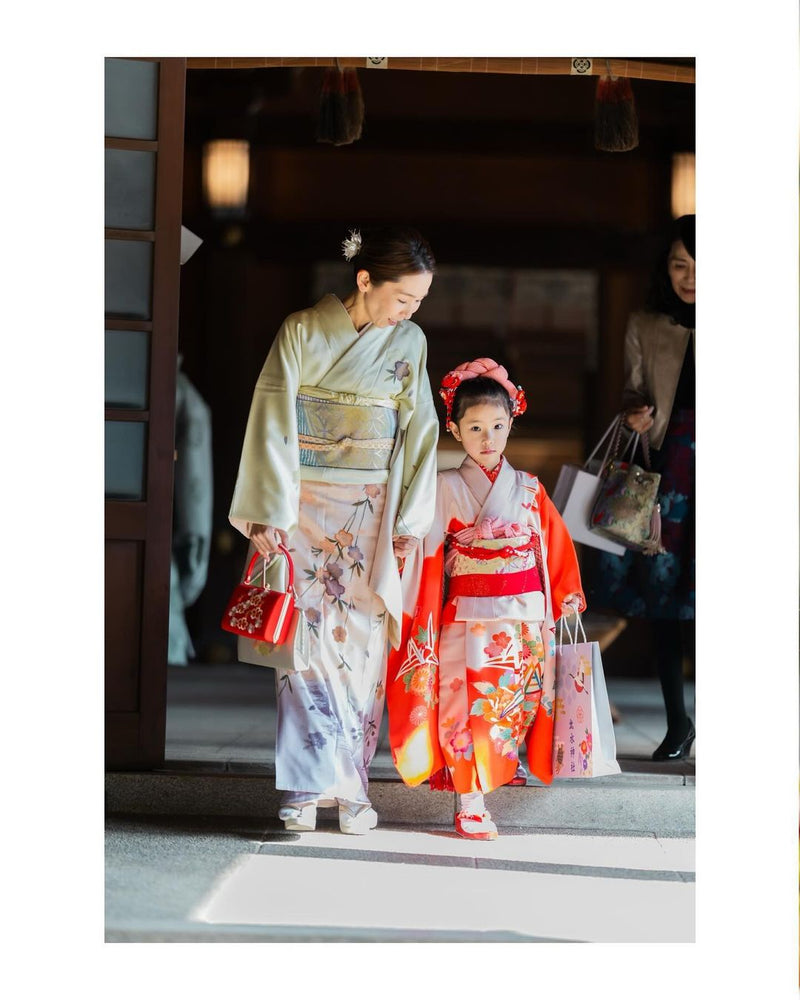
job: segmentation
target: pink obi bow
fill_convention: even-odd
[[[515,522],[506,522],[500,516],[485,518],[476,524],[465,528],[455,533],[451,536],[459,545],[469,545],[477,539],[487,540],[496,538],[529,537],[531,532],[529,527],[523,526]]]

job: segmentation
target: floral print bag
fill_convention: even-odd
[[[564,617],[559,620],[559,640],[556,646],[556,666],[553,747],[553,778],[587,778],[621,773],[616,758],[616,744],[598,642],[587,642],[581,619],[577,614],[574,633],[570,633],[569,626]],[[566,629],[569,643],[563,643],[563,630]],[[582,633],[583,641],[578,643],[578,630]]]

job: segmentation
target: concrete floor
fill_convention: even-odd
[[[615,728],[621,775],[583,781],[561,780],[546,788],[530,779],[528,788],[496,790],[490,804],[502,835],[496,842],[464,841],[453,833],[453,795],[404,787],[393,768],[384,733],[371,772],[371,794],[380,818],[379,828],[360,838],[340,834],[334,810],[321,810],[315,833],[288,833],[276,818],[278,795],[274,788],[275,697],[272,671],[240,664],[173,667],[169,673],[166,764],[160,773],[107,775],[106,876],[106,942],[693,942],[695,933],[694,760],[658,765],[648,759],[664,732],[663,709],[657,681],[607,679],[610,697],[621,717]]]
[[[364,837],[346,837],[328,824],[314,833],[290,834],[274,820],[264,824],[233,818],[111,816],[107,828],[106,940],[110,942],[184,941],[277,942],[438,942],[495,941],[690,942],[694,940],[694,841],[690,838],[666,838],[505,828],[498,842],[464,842],[448,827],[384,824]]]

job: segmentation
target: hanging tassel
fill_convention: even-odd
[[[609,70],[608,74],[599,78],[595,98],[595,147],[599,150],[613,152],[630,151],[639,145],[638,120],[630,79],[612,77]]]
[[[449,768],[445,766],[438,771],[432,774],[429,779],[430,790],[455,791]]]
[[[318,142],[329,142],[337,145],[348,142],[347,111],[343,72],[338,68],[325,70],[323,78],[317,124],[316,138]]]
[[[364,115],[364,102],[357,71],[354,67],[344,71],[344,82],[348,137],[347,142],[353,142],[361,138]]]
[[[320,142],[327,142],[337,146],[351,143],[361,137],[364,112],[363,98],[356,69],[341,70],[337,62],[336,68],[326,70],[323,79],[317,123],[316,140]]]
[[[333,90],[335,86],[335,79],[332,70],[325,70],[323,77],[317,121],[316,138],[317,142],[333,142],[334,127],[333,122]]]
[[[645,555],[652,555],[663,554],[667,551],[661,546],[661,526],[660,503],[656,502],[651,516],[650,531],[649,536],[645,541],[642,550]]]

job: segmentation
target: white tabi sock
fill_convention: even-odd
[[[472,815],[482,815],[485,810],[485,806],[484,797],[482,792],[476,792],[472,793],[465,793],[460,795],[460,811]]]

